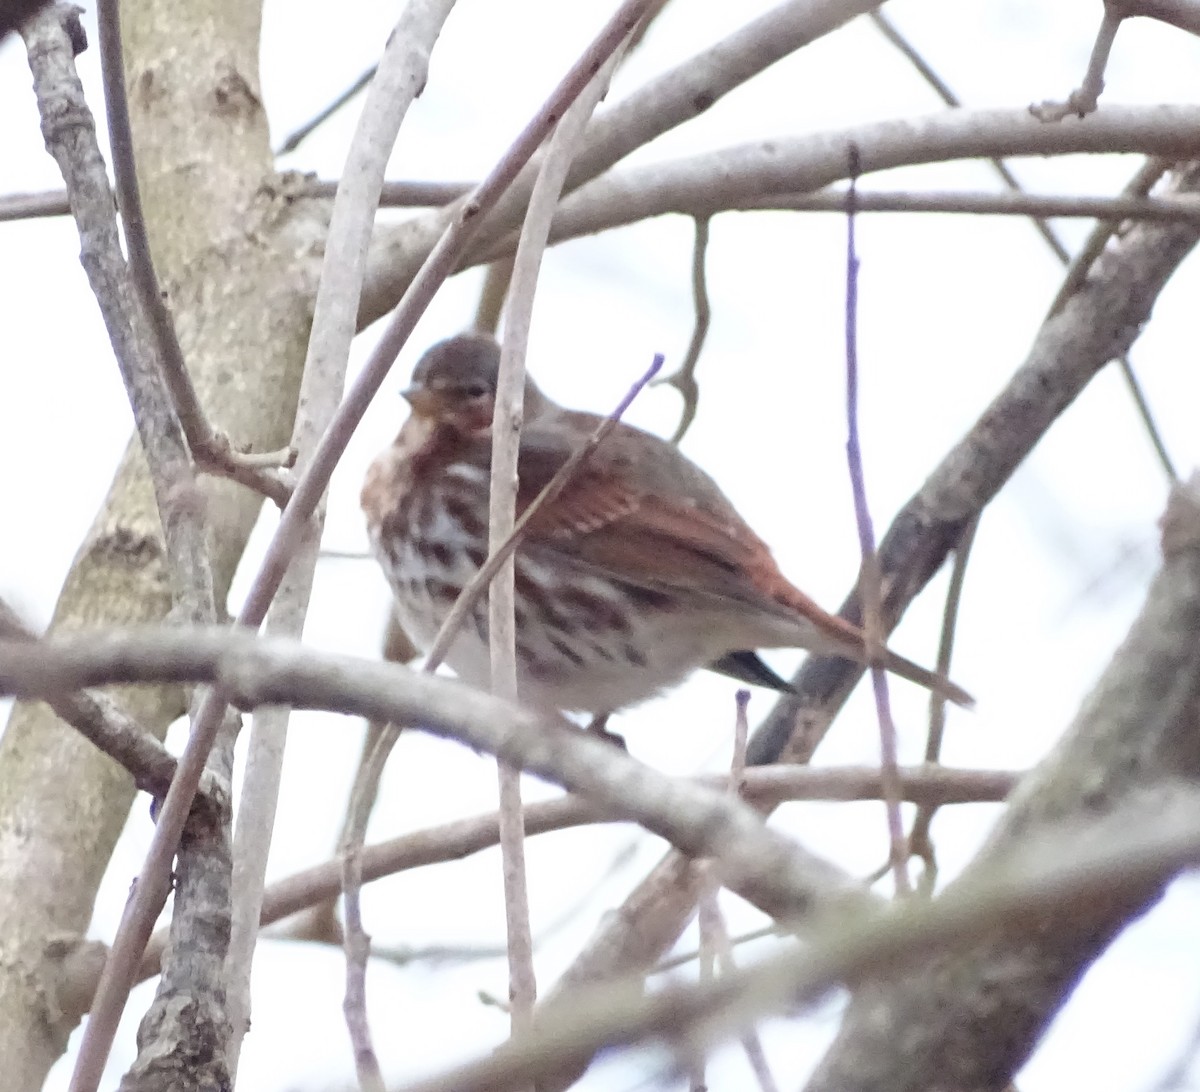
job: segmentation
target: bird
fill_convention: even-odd
[[[536,510],[514,555],[517,694],[521,704],[546,713],[587,713],[601,735],[608,717],[677,685],[697,669],[707,667],[746,681],[786,691],[790,687],[757,657],[757,649],[790,647],[867,663],[866,641],[860,628],[824,610],[785,578],[765,542],[753,532],[712,478],[668,441],[622,421],[574,472],[556,498]],[[435,343],[418,361],[404,396],[412,409],[394,441],[369,465],[360,496],[371,547],[390,585],[396,618],[418,648],[427,652],[456,598],[487,557],[491,438],[500,356],[499,344],[489,335],[467,333]],[[517,513],[523,512],[572,453],[587,440],[603,418],[557,405],[527,376],[518,460]],[[453,640],[445,659],[462,681],[487,689],[490,678],[487,605],[481,596]],[[885,669],[968,707],[973,700],[961,687],[889,650],[883,651]]]

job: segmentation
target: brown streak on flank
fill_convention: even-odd
[[[676,607],[676,598],[669,593],[660,591],[637,584],[627,584],[622,586],[622,591],[633,605],[643,609],[670,611]]]
[[[561,590],[559,597],[566,611],[580,616],[582,624],[589,629],[601,628],[618,631],[622,634],[629,634],[630,624],[627,614],[611,601],[604,597],[590,593],[576,587],[567,586]]]

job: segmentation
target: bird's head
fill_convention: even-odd
[[[479,433],[490,427],[494,413],[501,347],[488,335],[463,334],[438,342],[424,353],[413,372],[411,385],[402,393],[412,407],[413,414],[435,423],[445,424],[464,434]],[[546,401],[533,382],[526,378],[524,417],[528,420],[538,415]]]

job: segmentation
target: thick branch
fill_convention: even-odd
[[[1051,127],[1018,110],[951,110],[925,116],[865,124],[809,136],[781,138],[719,149],[689,157],[608,173],[564,200],[551,237],[557,241],[589,234],[671,212],[701,217],[741,206],[742,202],[761,201],[764,194],[791,194],[814,190],[848,178],[851,149],[857,149],[860,175],[901,166],[977,157],[1132,152],[1184,160],[1200,154],[1200,106],[1162,106],[1146,107],[1105,106],[1083,121],[1070,119]],[[507,240],[484,254],[489,259],[512,248]]]
[[[897,516],[881,543],[880,558],[888,593],[884,604],[887,624],[892,626],[960,540],[963,530],[987,505],[1039,439],[1110,358],[1125,352],[1148,316],[1159,291],[1198,239],[1193,227],[1143,225],[1131,229],[1101,259],[1085,282],[1059,313],[1047,319],[1025,364]],[[565,975],[559,993],[583,981],[649,968],[673,943],[692,914],[699,891],[699,872],[683,857],[671,853],[632,894],[619,914],[611,915]],[[846,662],[810,656],[791,680],[798,694],[780,701],[750,741],[750,762],[808,761],[863,670]],[[1196,192],[1200,170],[1191,167],[1179,178],[1179,191]],[[854,593],[842,604],[841,615],[857,622],[862,614]]]
[[[810,943],[709,983],[670,987],[647,994],[631,982],[592,986],[544,1017],[532,1032],[442,1074],[403,1086],[403,1092],[512,1092],[534,1081],[539,1089],[560,1084],[564,1073],[576,1072],[603,1049],[649,1040],[673,1051],[678,1060],[769,1015],[790,1012],[821,999],[837,984],[860,985],[894,973],[921,982],[928,958],[941,962],[997,929],[1027,929],[1071,915],[1077,906],[1126,898],[1149,886],[1160,886],[1200,858],[1200,802],[1194,787],[1125,809],[1092,828],[1060,830],[1055,841],[1038,840],[986,876],[958,885],[931,905],[919,899],[844,919],[828,919],[809,936]],[[1001,1082],[960,1085],[943,1072],[933,1072],[924,1088],[939,1092],[1001,1087]],[[893,1030],[895,1051],[904,1050],[904,1032]],[[838,1090],[866,1087],[846,1082]]]
[[[603,742],[451,680],[415,673],[399,666],[309,651],[291,642],[256,638],[238,631],[153,629],[100,636],[51,639],[37,644],[0,642],[0,693],[32,697],[59,690],[115,682],[203,681],[216,687],[242,709],[282,703],[295,708],[319,708],[388,722],[419,725],[423,730],[462,741],[635,820],[693,856],[715,857],[722,882],[774,917],[788,919],[808,910],[816,893],[822,902],[857,898],[840,869],[808,853],[764,824],[752,809],[722,793],[671,780]]]
[[[1053,913],[1013,923],[999,922],[967,952],[944,955],[923,967],[921,976],[905,976],[858,992],[838,1038],[808,1087],[814,1092],[848,1088],[891,1092],[935,1088],[1001,1089],[1021,1065],[1086,968],[1127,924],[1147,910],[1160,896],[1170,874],[1143,876],[1140,883],[1073,902],[1069,913]],[[1085,826],[1131,805],[1160,799],[1171,784],[1200,787],[1200,734],[1197,730],[1200,662],[1194,635],[1200,631],[1200,479],[1174,491],[1163,521],[1164,560],[1140,615],[1061,742],[1020,787],[984,849],[948,891],[948,896],[1011,864],[1031,840],[1047,840],[1064,827]]]
[[[132,97],[133,126],[151,245],[194,379],[212,420],[262,450],[282,448],[288,440],[311,303],[312,281],[303,261],[317,250],[323,234],[320,207],[282,184],[263,186],[272,169],[257,84],[258,27],[254,9],[226,0],[179,6],[164,0],[146,0],[127,9],[125,43],[130,86],[156,91]],[[96,891],[133,797],[132,779],[41,704],[18,704],[0,742],[0,1056],[10,1063],[3,1083],[15,1092],[39,1091],[77,1018],[69,1006],[48,1006],[41,968],[50,940],[82,933],[91,918]],[[105,503],[78,554],[54,614],[53,630],[155,621],[168,615],[171,599],[156,505],[138,442],[128,448]],[[221,482],[202,482],[196,499],[220,533],[211,542],[215,599],[222,602],[260,505],[259,498]],[[139,724],[160,735],[187,707],[179,686],[122,694],[122,703]]]

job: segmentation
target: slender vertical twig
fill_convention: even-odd
[[[365,267],[365,258],[388,158],[406,113],[426,79],[430,53],[454,0],[415,0],[408,4],[387,42],[352,141],[332,211],[292,440],[301,468],[305,465],[336,409],[341,396]],[[288,717],[286,709],[264,709],[254,714],[235,842],[235,910],[227,969],[230,1018],[234,1030],[229,1057],[234,1072],[243,1034],[249,1023],[251,969],[282,769]],[[288,571],[266,621],[267,634],[300,638],[310,598],[324,513],[319,507],[307,536]],[[359,1019],[347,1019],[352,1036],[367,1027],[365,1011]],[[355,1041],[355,1058],[373,1054]],[[348,957],[348,981],[355,962]],[[359,1072],[364,1087],[370,1082]]]
[[[967,566],[979,521],[978,516],[967,524],[957,545],[944,608],[941,635],[935,669],[941,677],[949,677],[957,621]],[[931,836],[931,825],[938,808],[938,804],[922,804],[918,808],[910,830],[908,842],[909,854],[921,857],[924,867],[919,882],[919,891],[926,897],[931,896],[937,880],[937,859]],[[930,716],[924,758],[928,765],[938,764],[945,725],[946,699],[935,692],[930,693]]]
[[[496,552],[514,533],[518,460],[523,403],[525,362],[537,282],[551,224],[576,148],[591,114],[606,91],[623,49],[619,45],[560,121],[548,143],[531,195],[513,262],[500,362],[493,432],[489,520],[489,552]],[[536,990],[524,857],[524,831],[519,770],[502,762],[498,764],[500,804],[500,839],[502,852],[508,946],[512,1024],[514,1034],[528,1029],[532,1016]],[[489,638],[492,691],[500,697],[518,699],[515,641],[515,561],[510,554],[489,587]]]
[[[858,168],[857,148],[853,147],[849,189],[847,195],[847,265],[845,327],[847,391],[847,456],[862,558],[859,587],[863,606],[863,630],[879,721],[881,746],[881,765],[885,787],[885,805],[890,845],[890,855],[897,893],[905,896],[911,892],[907,868],[907,849],[901,814],[896,731],[891,712],[886,672],[882,663],[884,644],[881,574],[867,498],[858,423],[858,387],[857,326],[859,261],[856,249],[855,224],[855,202]]]
[[[672,375],[659,380],[660,384],[674,387],[680,394],[683,400],[680,420],[671,439],[672,443],[678,444],[691,426],[698,408],[699,392],[696,370],[711,323],[711,305],[707,285],[706,259],[710,235],[710,217],[699,217],[694,218],[694,237],[691,275],[694,315],[693,332],[684,358],[679,367]]]

